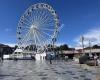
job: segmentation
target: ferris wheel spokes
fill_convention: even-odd
[[[57,35],[59,19],[57,16],[56,12],[55,11],[50,5],[43,3],[37,3],[39,4],[35,4],[28,8],[22,16],[19,22],[17,30],[18,46],[23,47],[25,48],[23,49],[27,49],[27,47],[30,51],[30,47],[31,49],[33,45],[34,50],[32,51],[44,51],[42,50],[47,49],[47,45],[50,44],[52,44],[53,39],[57,37],[56,35]]]

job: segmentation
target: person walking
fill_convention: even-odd
[[[50,64],[52,64],[52,55],[50,53]]]
[[[95,68],[98,64],[97,61],[98,57],[95,53],[94,57],[95,63]]]
[[[0,61],[1,61],[5,60],[3,58],[3,53],[0,53]]]

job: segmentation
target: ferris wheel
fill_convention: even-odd
[[[37,48],[35,49],[43,49],[46,45],[50,44],[54,44],[56,40],[57,35],[59,26],[60,26],[59,23],[59,19],[57,15],[55,10],[49,5],[44,3],[38,3],[36,4],[35,4],[29,7],[21,17],[19,23],[18,22],[17,32],[18,48],[22,48],[24,49],[28,46],[33,45],[33,46]]]

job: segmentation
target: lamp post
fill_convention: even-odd
[[[84,36],[81,37],[82,45],[82,53],[84,54],[85,53],[84,50]]]
[[[91,40],[89,40],[89,45],[90,51],[89,56],[92,57],[91,50]]]

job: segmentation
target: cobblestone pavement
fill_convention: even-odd
[[[98,69],[96,68],[89,69],[85,69],[81,67],[80,66],[80,65],[71,61],[67,62],[63,61],[53,61],[53,63],[51,64],[49,64],[49,61],[32,61],[28,60],[27,62],[27,60],[21,61],[22,60],[16,61],[12,61],[6,60],[2,63],[0,63],[0,80],[97,80],[96,77],[97,72],[99,70],[100,70],[100,69],[96,70]]]

